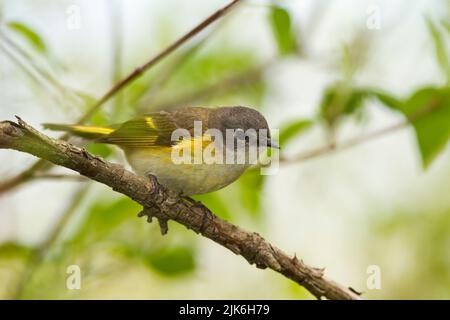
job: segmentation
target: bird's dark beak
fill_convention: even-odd
[[[277,149],[280,149],[280,146],[275,142],[271,139],[268,139],[267,144],[268,148],[269,147]]]

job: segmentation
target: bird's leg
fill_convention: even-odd
[[[162,215],[159,209],[155,206],[150,206],[152,207],[144,207],[142,211],[138,213],[138,217],[148,216],[147,217],[147,222],[150,223],[153,221],[153,217],[156,217],[158,221],[160,227],[160,231],[162,235],[163,235],[167,234],[168,230],[168,219],[163,219],[165,218],[157,217]],[[154,185],[158,185],[157,179],[156,177],[148,173],[147,177]]]
[[[154,206],[152,207],[145,207],[138,213],[138,217],[148,216],[147,217],[147,222],[150,223],[153,221],[153,217],[156,217],[158,221],[160,227],[160,231],[162,235],[163,235],[167,234],[168,230],[168,219],[164,219],[157,216],[160,213],[158,209]]]

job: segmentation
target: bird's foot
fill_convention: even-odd
[[[158,209],[155,207],[144,207],[143,210],[138,213],[138,217],[142,217],[145,216],[147,217],[147,221],[148,223],[152,223],[154,217],[157,219],[160,227],[160,231],[162,235],[163,235],[167,234],[168,230],[168,219],[166,219],[158,217],[159,213],[160,213]]]

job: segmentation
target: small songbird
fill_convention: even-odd
[[[211,156],[224,155],[228,151],[236,151],[237,144],[223,143],[224,149],[219,148],[217,136],[211,137],[209,129],[214,129],[222,135],[225,141],[227,135],[227,131],[234,130],[236,142],[240,140],[246,147],[246,155],[252,147],[264,146],[279,148],[271,138],[267,122],[263,115],[254,109],[240,106],[232,107],[209,108],[203,107],[192,107],[169,111],[154,112],[132,119],[121,124],[102,127],[94,126],[54,124],[42,124],[45,128],[58,131],[65,131],[98,143],[114,144],[124,150],[127,160],[136,173],[143,176],[154,175],[163,186],[184,196],[207,193],[223,188],[236,180],[252,165],[249,161],[241,162],[235,162],[211,163]],[[174,155],[180,154],[186,147],[190,148],[189,155],[193,157],[190,163],[177,163],[174,159]],[[193,151],[198,146],[202,152],[212,143],[218,148],[207,155]],[[254,136],[256,144],[250,142],[252,137],[242,133],[253,131],[259,132],[266,131],[266,136],[259,134]],[[182,128],[188,135],[174,141],[173,133]],[[197,124],[201,124],[200,135],[196,130]]]

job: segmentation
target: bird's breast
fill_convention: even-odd
[[[177,164],[173,157],[173,152],[178,152],[172,148],[167,147],[165,148],[153,148],[134,150],[126,150],[126,155],[129,163],[136,173],[144,176],[151,174],[157,177],[159,183],[166,187],[183,195],[191,195],[207,193],[218,190],[228,185],[240,177],[249,166],[248,164],[224,164],[212,163],[206,159],[193,159],[192,163],[183,163]]]

